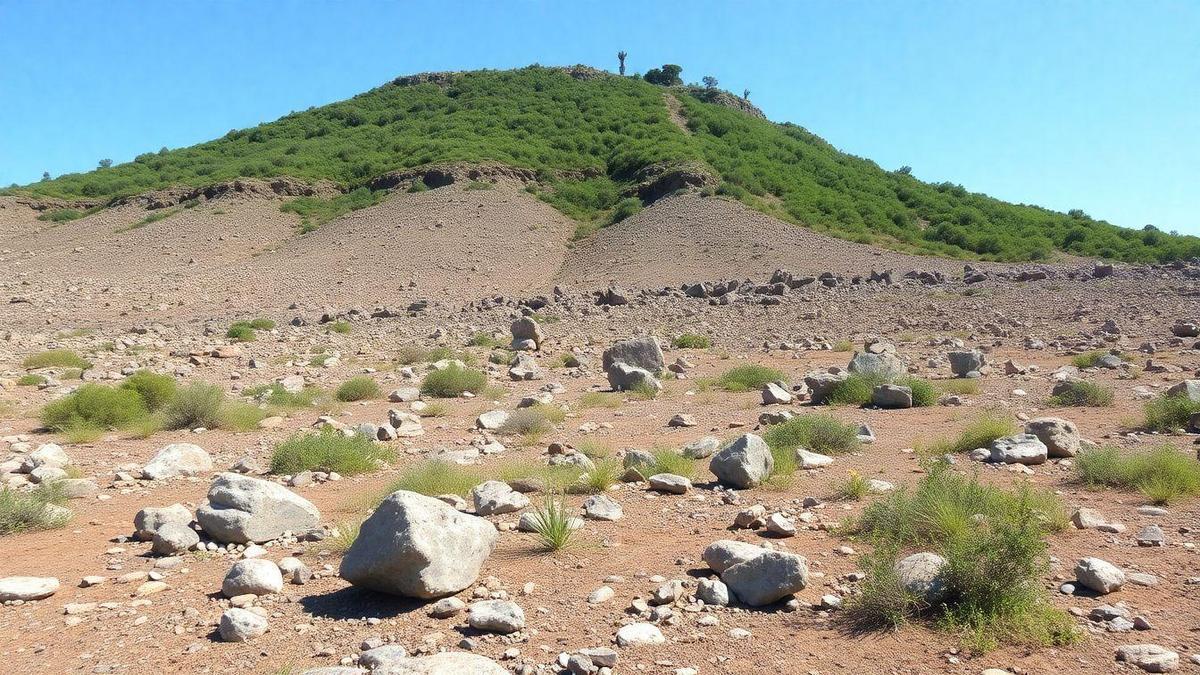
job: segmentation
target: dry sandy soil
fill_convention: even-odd
[[[983,283],[812,285],[785,293],[774,306],[749,293],[726,305],[660,290],[686,283],[745,277],[761,284],[779,267],[799,275],[921,269],[961,275],[961,262],[916,258],[822,237],[721,200],[674,196],[582,242],[570,242],[574,224],[517,188],[501,184],[490,190],[441,189],[398,196],[297,237],[295,215],[279,212],[279,200],[222,198],[128,231],[147,211],[127,205],[53,227],[14,201],[0,209],[0,262],[4,315],[0,344],[0,437],[60,443],[83,475],[97,482],[98,494],[68,502],[75,516],[64,529],[5,535],[0,575],[53,576],[63,585],[50,599],[0,607],[0,657],[23,673],[293,673],[355,659],[364,640],[378,637],[414,652],[472,649],[516,672],[556,672],[559,653],[610,646],[634,599],[646,597],[665,580],[709,577],[700,553],[717,538],[764,543],[807,557],[811,576],[795,607],[684,608],[660,624],[665,644],[619,649],[618,673],[968,673],[996,667],[1015,673],[1134,672],[1113,658],[1118,645],[1154,642],[1180,654],[1182,672],[1200,670],[1200,591],[1200,500],[1171,503],[1165,516],[1141,516],[1142,494],[1081,487],[1069,461],[1053,460],[1023,473],[960,458],[955,469],[1007,487],[1024,482],[1056,491],[1068,509],[1089,506],[1128,526],[1122,535],[1070,528],[1049,536],[1050,571],[1041,581],[1055,607],[1081,610],[1078,644],[1053,648],[1006,645],[985,654],[970,653],[955,635],[914,622],[895,631],[857,633],[818,604],[824,594],[842,595],[869,544],[828,530],[876,499],[839,500],[834,489],[851,470],[901,486],[914,484],[924,472],[913,449],[955,434],[986,411],[1012,420],[1053,415],[1075,421],[1083,437],[1132,452],[1163,443],[1194,457],[1196,435],[1154,436],[1134,431],[1144,400],[1200,370],[1196,340],[1172,337],[1174,320],[1200,318],[1196,281],[1177,270],[1120,267],[1109,279],[1069,279],[1067,266],[1055,267],[1055,278],[1024,283],[994,277]],[[449,400],[445,417],[424,418],[424,436],[391,442],[399,457],[388,469],[294,489],[317,506],[329,528],[354,522],[400,473],[438,450],[463,448],[485,435],[474,427],[480,412],[507,409],[548,382],[562,383],[565,419],[536,441],[500,436],[507,449],[475,467],[488,476],[519,460],[545,461],[548,444],[599,440],[616,458],[628,448],[679,447],[706,434],[724,439],[760,430],[758,416],[767,409],[811,414],[809,403],[763,406],[758,392],[732,393],[700,386],[703,379],[748,362],[778,368],[795,384],[809,371],[847,365],[849,352],[798,347],[850,341],[856,349],[875,334],[894,341],[911,372],[937,381],[949,378],[947,339],[989,351],[989,362],[1038,366],[1029,374],[986,373],[961,405],[895,410],[830,406],[821,412],[873,427],[877,442],[782,484],[742,492],[740,505],[725,504],[703,460],[687,495],[654,494],[644,483],[617,484],[608,494],[625,508],[619,522],[587,521],[573,545],[555,554],[541,551],[534,535],[510,531],[519,513],[488,518],[501,526],[500,542],[480,573],[525,610],[526,629],[507,637],[471,631],[464,616],[431,619],[426,604],[355,589],[335,575],[341,553],[327,541],[269,546],[270,560],[297,554],[318,576],[255,602],[269,614],[270,632],[246,643],[222,643],[215,625],[229,603],[219,589],[237,553],[185,553],[174,567],[159,570],[166,590],[135,598],[139,583],[115,583],[118,576],[157,569],[149,544],[130,540],[134,514],[144,506],[203,505],[211,476],[161,481],[117,482],[117,471],[145,464],[163,445],[184,440],[204,447],[221,471],[246,458],[265,468],[275,444],[329,412],[344,423],[382,422],[396,402],[328,403],[287,413],[281,428],[250,431],[159,432],[146,439],[113,430],[94,442],[71,444],[39,429],[38,409],[80,383],[52,369],[53,387],[16,386],[26,356],[51,348],[70,348],[94,362],[85,378],[113,381],[140,367],[221,385],[231,394],[294,374],[327,391],[354,375],[370,373],[384,390],[419,382],[427,363],[406,380],[396,360],[407,348],[448,346],[488,370],[492,387],[482,398]],[[711,349],[665,349],[668,364],[681,356],[693,363],[654,400],[615,395],[613,407],[583,405],[586,393],[608,390],[599,354],[617,339],[653,333],[665,341],[685,332],[709,335]],[[489,348],[464,346],[479,331],[508,340],[508,326],[521,312],[515,298],[553,297],[537,314],[547,338],[537,356],[546,379],[515,382],[488,361]],[[1049,409],[1050,374],[1081,350],[1120,348],[1130,365],[1083,375],[1115,392],[1113,407]],[[1101,599],[1057,592],[1085,555],[1157,577],[1158,586],[1129,585]],[[731,528],[737,512],[752,504],[815,518],[791,539]],[[230,358],[209,357],[233,319],[266,316],[278,323]],[[1102,603],[1123,603],[1153,628],[1113,634],[1085,616]],[[590,294],[616,282],[631,299],[620,307],[595,305]],[[1166,547],[1138,547],[1134,534],[1149,523],[1163,527]],[[609,578],[616,597],[596,606],[585,599]],[[317,322],[323,312],[350,322],[345,335]],[[667,427],[678,412],[695,416],[696,428]],[[340,354],[334,366],[310,365],[311,354]],[[579,369],[555,365],[569,351],[584,359]],[[109,577],[101,586],[79,587],[88,574]],[[369,318],[374,307],[391,307],[398,316]],[[72,603],[97,603],[78,615],[63,612]],[[418,298],[432,301],[425,311],[404,312]],[[1171,372],[1146,370],[1149,358]],[[1120,333],[1099,330],[1111,318]]]

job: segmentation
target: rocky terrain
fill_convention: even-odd
[[[572,239],[576,224],[523,189],[520,175],[397,194],[297,236],[298,216],[279,207],[298,193],[266,187],[133,200],[63,224],[42,221],[28,199],[0,197],[0,299],[5,303],[0,348],[0,544],[0,656],[26,673],[755,673],[1091,673],[1200,671],[1200,488],[1196,438],[1200,401],[1200,264],[1111,265],[1081,258],[1012,266],[917,257],[830,238],[695,191],[665,198],[585,239]],[[868,529],[881,512],[902,521],[896,497],[969,481],[979,504],[956,525],[970,536],[908,540]],[[982,577],[1006,578],[1018,544],[1000,537],[1010,511],[1035,520],[1029,569],[1011,573],[1030,607],[1005,607],[973,623],[953,611],[971,601],[961,564],[986,559]],[[1125,458],[1168,453],[1146,482],[1089,472],[1104,447]],[[879,625],[882,587],[905,599],[901,620]],[[1175,412],[1161,425],[1146,415],[1166,400]],[[945,543],[996,545],[973,557]]]

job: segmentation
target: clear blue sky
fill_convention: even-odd
[[[1074,207],[1124,226],[1155,225],[1200,234],[1200,2],[1193,0],[886,1],[488,2],[229,1],[189,2],[0,0],[0,185],[93,168],[100,157],[125,162],[141,152],[190,145],[306,107],[343,99],[402,73],[582,63],[616,70],[615,51],[628,50],[630,71],[642,72],[663,62],[680,63],[689,82],[711,73],[730,90],[752,89],[752,98],[773,120],[799,123],[847,152],[872,159],[887,169],[908,165],[925,181],[950,180],[1001,198],[1066,210]]]

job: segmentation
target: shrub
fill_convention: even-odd
[[[44,384],[48,381],[46,377],[39,374],[26,374],[17,379],[17,386],[39,386]]]
[[[860,446],[857,436],[857,426],[843,422],[831,416],[822,414],[808,414],[795,417],[783,423],[770,426],[762,436],[774,453],[793,453],[800,448],[822,454],[843,454],[857,450]]]
[[[834,488],[834,494],[840,499],[857,501],[866,496],[870,490],[870,485],[869,480],[860,473],[856,471],[850,470],[846,479],[838,483]]]
[[[1113,405],[1114,395],[1113,390],[1092,382],[1084,381],[1075,381],[1069,383],[1060,393],[1052,396],[1048,400],[1048,405],[1055,407],[1105,407]]]
[[[1143,425],[1146,429],[1162,432],[1173,432],[1178,429],[1187,428],[1191,416],[1196,413],[1200,413],[1200,402],[1193,401],[1185,395],[1162,395],[1148,402],[1145,406],[1145,419]]]
[[[68,499],[61,491],[51,483],[27,492],[5,486],[0,488],[0,536],[20,532],[50,529],[64,526],[71,516],[55,509],[48,509],[48,505],[62,505]]]
[[[1115,446],[1083,451],[1076,457],[1075,466],[1077,474],[1082,482],[1092,487],[1105,486],[1138,490],[1155,504],[1166,504],[1182,498],[1200,494],[1200,461],[1187,457],[1169,445],[1164,445],[1149,451],[1123,455]]]
[[[257,406],[237,401],[222,401],[217,418],[217,428],[233,431],[245,432],[257,429],[259,423],[268,416],[265,411]]]
[[[250,327],[256,330],[271,330],[275,328],[276,324],[273,320],[262,318],[255,318],[249,322]]]
[[[548,493],[564,493],[578,487],[581,478],[587,470],[584,466],[573,464],[550,465],[544,462],[535,460],[512,460],[501,466],[497,474],[500,480],[507,482],[511,482],[519,480],[532,480],[541,484],[541,490]]]
[[[77,368],[85,370],[90,368],[91,364],[74,352],[68,349],[53,349],[29,356],[22,361],[22,366],[27,369],[58,368]]]
[[[584,438],[576,444],[575,449],[582,454],[593,460],[601,459],[609,456],[613,453],[611,447],[604,442],[600,440],[592,438]]]
[[[422,417],[429,417],[433,418],[440,417],[444,417],[449,414],[449,406],[443,403],[435,401],[426,404],[423,409],[419,412],[417,414]]]
[[[468,346],[478,347],[495,348],[503,346],[503,341],[487,333],[481,332],[477,332],[470,337],[467,343]]]
[[[78,210],[69,208],[63,208],[54,210],[38,216],[36,220],[45,221],[58,223],[71,221],[82,217],[86,214]]]
[[[853,343],[847,340],[841,340],[834,343],[831,347],[833,352],[850,352],[854,350],[854,346]]]
[[[142,399],[136,392],[125,389],[117,389],[95,384],[86,384],[74,392],[48,404],[43,409],[41,415],[42,424],[51,431],[62,432],[87,429],[96,432],[108,428],[124,428],[147,416],[147,410]]]
[[[574,518],[560,500],[548,495],[543,506],[533,513],[532,524],[540,542],[548,551],[557,551],[565,547],[570,541],[574,532],[573,525]]]
[[[876,545],[876,553],[863,561],[867,576],[859,595],[848,604],[846,618],[861,627],[893,626],[918,615],[931,615],[939,626],[959,634],[974,650],[985,651],[996,646],[1000,640],[1026,644],[1065,644],[1074,640],[1073,623],[1062,613],[1049,607],[1040,588],[1040,578],[1049,569],[1044,534],[1064,528],[1067,521],[1062,503],[1052,493],[1033,490],[1026,485],[1010,491],[953,473],[945,463],[935,463],[914,489],[902,488],[867,507],[852,531],[868,538]],[[904,592],[895,576],[894,565],[900,551],[911,546],[934,551],[948,560],[943,573],[944,590],[941,602],[931,606]]]
[[[274,383],[267,385],[263,385],[247,389],[243,393],[250,398],[278,408],[293,409],[311,407],[316,403],[321,394],[321,390],[317,387],[304,387],[300,392],[290,392],[279,383]]]
[[[596,461],[594,468],[590,469],[571,486],[571,491],[589,494],[596,494],[603,493],[619,481],[622,474],[622,467],[612,458]]]
[[[485,374],[479,371],[454,365],[428,373],[422,382],[421,389],[422,394],[438,398],[455,398],[466,392],[478,394],[483,390],[487,382],[487,378]]]
[[[1095,350],[1085,353],[1076,355],[1071,358],[1071,363],[1080,369],[1087,368],[1096,367],[1098,363],[1099,359],[1109,354],[1107,350]]]
[[[363,473],[377,468],[378,463],[392,461],[395,452],[389,447],[379,444],[360,434],[349,436],[330,431],[315,433],[294,435],[276,446],[272,456],[270,469],[273,474],[294,474],[307,470],[333,471],[348,476]]]
[[[465,185],[463,189],[467,191],[491,190],[494,186],[490,182],[476,181],[471,181]]]
[[[256,330],[247,322],[234,322],[226,332],[226,337],[238,342],[248,342],[256,339]]]
[[[843,380],[830,387],[820,403],[832,405],[864,405],[870,402],[875,386],[887,382],[886,378],[880,375],[860,373],[851,373]]]
[[[342,334],[350,334],[352,327],[350,323],[343,320],[339,320],[329,324],[329,330],[335,333]]]
[[[518,409],[510,413],[503,425],[498,430],[499,434],[510,435],[525,435],[542,434],[551,429],[553,424],[560,422],[565,418],[562,410],[550,405],[539,404],[530,407]]]
[[[909,387],[912,391],[912,399],[914,407],[926,407],[935,405],[939,397],[939,393],[936,387],[930,382],[924,379],[910,376],[901,379],[898,384]]]
[[[323,540],[329,550],[336,553],[344,553],[349,550],[357,538],[361,530],[361,526],[364,521],[360,519],[342,522],[336,525],[330,535]]]
[[[684,333],[676,337],[672,343],[675,348],[688,349],[708,349],[712,345],[711,340],[708,336],[688,333]]]
[[[132,374],[121,383],[120,387],[137,393],[143,401],[147,409],[153,412],[162,408],[176,395],[177,385],[173,377],[161,374],[157,374],[147,370],[139,370]]]
[[[212,429],[220,427],[222,406],[224,402],[224,394],[220,387],[200,382],[195,382],[177,390],[176,395],[162,408],[165,429],[192,429],[201,427]]]
[[[475,469],[437,460],[428,460],[409,467],[394,481],[389,485],[384,496],[398,490],[405,490],[429,496],[437,496],[447,494],[466,496],[474,486],[480,483],[482,479]]]
[[[760,389],[769,382],[783,381],[785,376],[781,371],[758,365],[745,365],[736,367],[726,371],[715,380],[714,384],[718,387],[731,392],[741,392]]]
[[[643,209],[643,205],[640,199],[633,197],[628,197],[618,202],[614,208],[609,218],[609,224],[616,224],[631,216],[635,215]]]
[[[347,402],[352,402],[378,398],[380,394],[380,388],[373,378],[364,375],[351,378],[342,384],[335,392],[334,396],[338,401]]]

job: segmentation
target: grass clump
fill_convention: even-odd
[[[549,551],[558,551],[568,545],[574,533],[574,518],[566,508],[561,499],[553,496],[547,496],[544,505],[540,508],[533,512],[532,523],[534,529],[542,546]]]
[[[711,339],[708,336],[689,333],[685,333],[676,337],[672,343],[675,348],[688,349],[709,349],[712,345]]]
[[[961,395],[974,395],[979,393],[980,388],[978,379],[968,378],[954,378],[956,379],[937,380],[934,384],[940,391],[946,394]]]
[[[487,383],[487,376],[480,371],[456,365],[451,365],[445,368],[428,373],[421,384],[421,394],[438,398],[455,398],[466,392],[477,394],[483,390]]]
[[[647,477],[662,473],[675,474],[692,480],[696,474],[696,460],[686,457],[676,450],[668,448],[656,448],[650,453],[654,463],[644,467],[643,472]]]
[[[436,496],[448,494],[466,496],[473,487],[481,482],[482,478],[476,470],[448,462],[436,460],[428,460],[411,466],[389,485],[384,496],[398,490],[410,491],[429,496]]]
[[[870,540],[877,549],[863,560],[867,576],[857,596],[847,605],[846,620],[862,628],[894,627],[914,618],[930,618],[937,627],[956,633],[973,651],[986,652],[1004,642],[1035,645],[1063,645],[1077,639],[1071,618],[1049,605],[1039,584],[1049,565],[1044,535],[1065,528],[1067,520],[1062,502],[1051,493],[1034,490],[1027,485],[1009,490],[983,484],[977,478],[954,474],[946,463],[936,463],[914,489],[903,488],[868,506],[851,531]],[[894,566],[902,551],[914,549],[932,551],[947,559],[942,574],[943,593],[933,603],[909,593],[902,587]]]
[[[784,380],[784,374],[778,370],[759,365],[752,364],[736,367],[728,370],[721,374],[712,384],[728,392],[742,392],[760,389],[767,383]]]
[[[234,322],[226,332],[226,337],[237,342],[247,342],[256,340],[256,330],[247,322]]]
[[[182,429],[207,428],[211,429],[220,427],[220,414],[224,399],[224,393],[218,386],[196,382],[179,389],[176,394],[162,409],[164,428],[173,430]]]
[[[326,223],[349,212],[374,205],[381,202],[387,191],[373,192],[363,186],[348,193],[338,195],[330,199],[302,196],[282,204],[279,210],[298,214],[301,220],[299,231],[303,234],[309,233]]]
[[[936,387],[930,381],[917,377],[909,376],[901,379],[898,384],[909,387],[912,392],[912,401],[914,407],[927,407],[935,405],[939,397],[939,393]]]
[[[332,471],[348,476],[375,470],[380,462],[388,462],[395,458],[394,451],[387,446],[379,444],[360,434],[349,436],[329,431],[295,435],[276,446],[272,456],[270,470],[276,474],[293,474],[308,470]]]
[[[433,418],[444,417],[448,415],[450,411],[450,407],[442,402],[435,401],[426,404],[420,411],[416,411],[420,417],[428,417]]]
[[[572,491],[588,494],[599,494],[606,491],[619,481],[623,472],[621,466],[615,459],[607,458],[595,462],[594,467],[579,477],[572,486]]]
[[[334,394],[336,400],[344,402],[354,402],[378,398],[380,394],[380,389],[377,383],[373,378],[364,375],[351,378],[338,387]]]
[[[61,208],[39,215],[36,220],[47,222],[52,222],[56,223],[67,222],[84,217],[84,213],[76,209],[68,208]]]
[[[16,382],[17,386],[40,386],[48,382],[48,380],[45,376],[38,374],[26,374],[18,378]]]
[[[793,455],[791,462],[795,462],[794,456],[795,451],[802,448],[816,453],[829,455],[844,454],[857,450],[861,445],[857,437],[857,426],[843,422],[829,415],[819,414],[809,414],[795,417],[782,423],[769,427],[762,436],[778,460],[782,456]]]
[[[67,349],[53,349],[32,355],[24,359],[21,366],[30,370],[48,368],[76,368],[85,370],[91,367],[91,363],[71,350]]]
[[[44,427],[54,432],[72,432],[78,434],[78,438],[95,438],[106,428],[125,428],[144,418],[148,413],[145,403],[137,392],[127,389],[118,389],[95,384],[86,384],[74,392],[46,405],[41,412],[41,421]]]
[[[49,508],[51,505],[60,506],[66,502],[66,496],[52,484],[39,486],[30,492],[8,487],[0,487],[0,535],[5,535],[22,532],[52,529],[64,526],[70,520],[70,515],[57,509]]]
[[[994,441],[999,438],[1017,433],[1018,428],[1012,421],[993,414],[985,414],[972,422],[956,437],[952,439],[943,439],[933,442],[926,450],[926,454],[937,455],[965,453],[978,448],[986,447]]]
[[[467,340],[467,346],[491,348],[498,348],[504,345],[504,341],[488,333],[482,332],[476,332]]]
[[[889,381],[884,376],[867,373],[851,373],[844,379],[835,384],[828,389],[820,403],[830,405],[865,405],[870,402],[874,388]]]
[[[1162,432],[1173,432],[1178,429],[1187,428],[1192,415],[1200,412],[1200,402],[1191,400],[1187,395],[1162,395],[1148,402],[1144,409],[1145,418],[1143,424],[1146,429]]]
[[[358,537],[364,520],[352,520],[339,523],[334,527],[329,536],[325,538],[322,542],[329,551],[336,553],[344,553],[349,550]]]
[[[850,352],[854,350],[854,346],[852,342],[848,340],[840,340],[832,344],[831,350],[835,352]]]
[[[154,373],[148,370],[139,370],[128,377],[121,383],[120,388],[134,391],[140,396],[148,410],[152,412],[160,410],[172,400],[177,392],[177,384],[172,376]]]
[[[1097,367],[1099,359],[1110,354],[1105,350],[1096,350],[1076,355],[1071,358],[1071,363],[1075,366],[1082,369],[1086,368]]]
[[[839,499],[855,501],[860,500],[870,492],[870,484],[868,479],[859,472],[851,470],[848,474],[847,478],[835,485],[834,489],[834,493]]]
[[[305,387],[300,392],[290,392],[281,384],[277,382],[266,385],[246,389],[243,394],[252,399],[274,407],[286,409],[299,409],[313,406],[321,396],[320,388],[311,386]]]
[[[1094,487],[1104,486],[1138,490],[1155,504],[1167,504],[1183,498],[1200,494],[1200,462],[1184,455],[1169,445],[1162,445],[1149,451],[1123,455],[1116,447],[1109,447],[1084,451],[1076,457],[1075,468],[1077,475],[1084,484]]]
[[[1047,403],[1053,407],[1107,407],[1113,405],[1114,395],[1113,390],[1090,381],[1075,381],[1069,383],[1057,394],[1050,397]]]
[[[585,392],[579,399],[578,406],[580,409],[599,408],[615,408],[620,407],[622,403],[622,399],[620,395],[608,392]]]
[[[527,435],[541,434],[550,430],[554,424],[561,423],[565,418],[565,414],[561,409],[551,405],[539,404],[516,410],[510,413],[508,417],[498,430],[499,434],[510,435]]]
[[[331,332],[339,334],[348,334],[352,331],[352,326],[348,321],[342,320],[331,322],[328,327]]]

